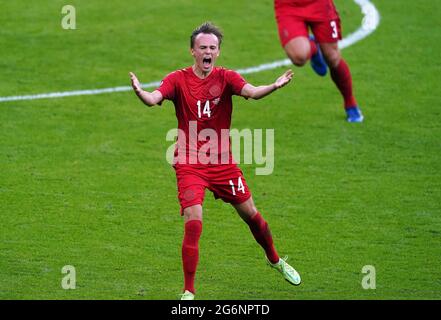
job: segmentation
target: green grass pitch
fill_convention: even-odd
[[[346,124],[340,96],[329,78],[318,78],[309,67],[293,68],[296,77],[291,84],[261,101],[234,100],[233,128],[275,129],[275,167],[272,175],[255,176],[255,165],[241,165],[258,207],[270,225],[279,254],[288,256],[302,276],[303,284],[293,288],[265,264],[263,252],[230,206],[215,200],[207,190],[204,208],[204,225],[196,283],[198,299],[441,299],[441,90],[439,53],[441,42],[437,12],[441,12],[441,1],[373,1],[383,18],[378,29],[367,38],[342,51],[351,68],[356,95],[366,118],[362,125]],[[184,229],[177,199],[174,171],[165,160],[166,132],[177,125],[171,102],[150,110],[143,106],[131,91],[109,94],[0,103],[0,299],[177,299],[183,285],[180,249]],[[158,1],[70,1],[76,8],[77,30],[61,29],[61,9],[65,1],[28,1],[3,1],[0,5],[0,97],[129,85],[128,71],[134,71],[143,83],[159,80],[170,71],[190,65],[189,36],[194,27],[209,19],[222,27],[225,34],[219,65],[237,69],[285,58],[279,43],[271,0],[211,1],[182,0]],[[336,0],[346,35],[360,27],[362,15],[354,1]],[[245,76],[253,84],[268,84],[284,71],[285,67]],[[76,290],[64,290],[61,286],[63,265],[76,267]],[[364,290],[361,284],[365,264],[376,268],[376,290]]]

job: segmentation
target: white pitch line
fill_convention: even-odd
[[[340,49],[344,49],[365,38],[375,31],[379,24],[380,20],[380,16],[378,11],[374,5],[368,0],[354,0],[355,3],[359,5],[364,16],[363,18],[361,27],[343,39],[338,43]],[[82,90],[36,94],[32,95],[12,96],[0,97],[0,102],[14,101],[58,98],[71,96],[90,95],[104,94],[106,93],[130,91],[132,90],[132,86],[121,86],[116,87],[97,89]],[[261,72],[267,70],[271,70],[283,66],[288,66],[292,64],[288,58],[251,67],[235,70],[239,73],[243,75]],[[147,83],[140,85],[144,88],[158,87],[161,81],[156,81],[154,82]]]

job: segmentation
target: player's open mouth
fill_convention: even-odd
[[[205,57],[207,58],[203,58],[203,64],[204,68],[209,68],[211,66],[212,60],[211,58]]]

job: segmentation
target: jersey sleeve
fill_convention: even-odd
[[[232,93],[236,95],[240,95],[243,87],[247,84],[247,82],[240,74],[235,71],[231,70],[227,70],[226,75],[226,79],[232,90]]]
[[[176,85],[177,81],[177,73],[175,72],[171,72],[173,73],[168,74],[161,82],[157,90],[160,91],[164,99],[171,100],[173,100],[175,96]]]

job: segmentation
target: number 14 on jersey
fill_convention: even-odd
[[[197,101],[198,111],[198,117],[201,118],[202,118],[202,115],[207,115],[207,117],[211,117],[210,101],[208,100],[206,101],[204,106],[202,110],[201,104],[202,104],[200,100]]]

